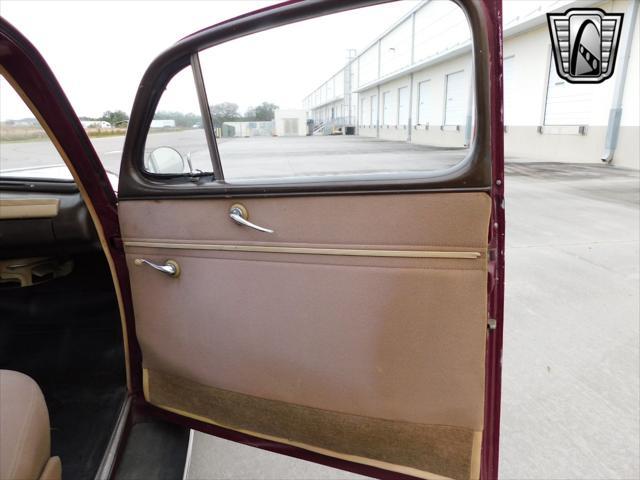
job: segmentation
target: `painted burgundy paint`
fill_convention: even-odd
[[[136,338],[129,278],[118,223],[116,199],[99,159],[69,102],[52,72],[35,47],[11,25],[0,17],[0,63],[18,83],[50,127],[54,135],[67,154],[77,173],[79,181],[91,199],[108,242],[109,252],[113,259],[125,309],[131,366],[132,393],[135,401],[134,415],[150,414],[224,438],[263,449],[362,474],[385,479],[410,477],[355,463],[329,457],[298,448],[269,441],[183,417],[158,409],[146,403],[141,395],[141,357]],[[482,448],[481,479],[486,480],[498,479],[498,469],[502,340],[503,324],[505,221],[504,208],[504,178],[502,80],[502,0],[478,0],[490,20],[487,29],[489,33],[489,52],[492,79],[490,120],[491,126],[491,147],[493,178],[492,194],[493,208],[489,242],[491,254],[489,273],[489,316],[497,321],[497,328],[487,335],[485,414],[485,431]],[[275,5],[259,10],[263,12],[279,7]]]
[[[503,344],[505,253],[504,155],[503,90],[503,43],[502,20],[502,0],[481,0],[491,22],[489,32],[489,52],[491,76],[491,109],[490,116],[491,128],[492,188],[492,212],[489,233],[489,247],[490,251],[488,293],[489,318],[496,320],[496,329],[487,333],[484,427],[480,479],[485,480],[498,479],[500,424],[502,356]]]

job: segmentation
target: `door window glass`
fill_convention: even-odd
[[[459,7],[452,2],[397,1],[315,18],[241,37],[198,52],[207,102],[203,109],[212,118],[216,146],[209,151],[200,116],[201,111],[191,68],[187,68],[171,81],[155,116],[144,153],[147,158],[155,148],[170,147],[180,154],[163,165],[176,169],[174,175],[212,171],[219,164],[227,183],[290,181],[326,182],[343,180],[347,176],[354,180],[367,179],[372,175],[403,177],[451,167],[466,157],[465,142],[438,129],[427,132],[423,129],[414,135],[398,132],[421,122],[427,108],[438,105],[438,125],[443,124],[442,111],[446,111],[446,124],[465,125],[470,78],[462,72],[460,64],[471,64],[471,54],[468,47],[470,35],[468,24],[459,25],[459,20],[465,18]],[[444,14],[455,26],[441,50],[413,57],[417,39],[425,40],[424,30],[434,29]],[[429,102],[418,80],[426,78],[431,81]],[[450,156],[431,146],[454,149]],[[190,125],[177,123],[181,118],[189,118]],[[422,89],[420,104],[410,99],[418,98]],[[154,164],[146,160],[150,173]],[[180,95],[171,94],[179,86]]]
[[[174,175],[212,172],[211,158],[204,130],[192,69],[188,67],[177,74],[169,83],[161,98],[150,126],[145,145],[144,164],[149,173]],[[226,105],[219,105],[216,114],[221,115],[233,110],[232,106]],[[214,125],[220,135],[221,123]],[[233,125],[228,125],[229,130],[235,129]]]

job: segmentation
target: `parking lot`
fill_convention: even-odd
[[[419,172],[438,170],[456,164],[466,156],[466,149],[445,149],[352,136],[304,136],[300,137],[275,137],[221,138],[217,140],[226,180],[255,179],[267,179],[289,177],[335,175]],[[168,131],[155,131],[148,136],[145,148],[147,154],[157,147],[168,146],[177,149],[184,158],[190,157],[194,169],[211,172],[212,166],[203,129]],[[51,144],[45,141],[7,143],[3,145],[1,170],[9,170],[19,168],[44,166],[63,162]],[[124,140],[123,135],[114,137],[92,138],[92,142],[105,168],[113,172],[118,173]]]

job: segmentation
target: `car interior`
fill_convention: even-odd
[[[62,459],[66,478],[86,478],[94,474],[101,460],[126,393],[122,339],[117,301],[110,273],[92,222],[78,190],[72,182],[64,182],[39,191],[37,181],[26,191],[20,191],[18,183],[13,191],[3,191],[0,203],[0,267],[0,322],[2,345],[0,351],[0,366],[3,370],[3,393],[11,394],[14,385],[22,395],[33,395],[34,380],[43,392],[51,426],[51,454]],[[25,407],[28,396],[15,404],[16,409]],[[15,403],[2,401],[3,409]],[[5,369],[25,374],[4,373]],[[46,413],[40,416],[42,421],[46,420]],[[22,428],[22,423],[16,423],[16,428]]]
[[[72,182],[3,180],[0,198],[0,415],[2,419],[1,479],[40,478],[44,480],[69,479],[93,478],[99,473],[127,397],[121,321],[111,274],[92,221],[76,185]],[[183,474],[189,430],[157,421],[142,421],[133,427],[114,478],[156,478],[154,472]],[[154,443],[156,454],[149,456],[147,451]]]

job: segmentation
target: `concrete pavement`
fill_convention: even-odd
[[[507,256],[501,457],[501,477],[507,479],[636,479],[640,477],[639,384],[639,269],[640,189],[638,173],[596,165],[509,164],[507,168]]]

